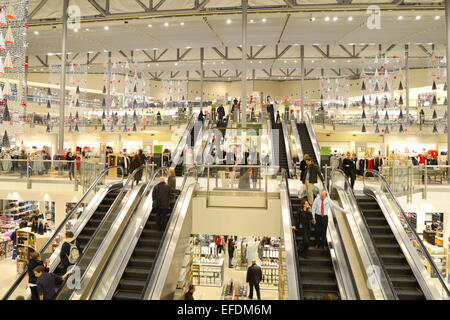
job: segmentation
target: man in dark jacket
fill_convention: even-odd
[[[307,159],[309,160],[306,160],[307,167],[305,176],[302,181],[305,185],[307,195],[309,204],[314,202],[313,188],[315,183],[319,182],[318,181],[317,177],[319,176],[322,182],[325,184],[325,181],[320,169],[317,165],[313,163],[312,159]]]
[[[37,280],[37,285],[39,297],[40,300],[55,300],[56,294],[55,281],[58,280],[61,282],[68,276],[74,272],[74,270],[65,274],[62,276],[57,275],[53,273],[47,273],[45,267],[42,265],[38,265],[33,271]]]
[[[228,240],[228,246],[229,264],[229,268],[233,268],[232,261],[234,254],[235,249],[234,242],[232,238],[231,238],[229,239]]]
[[[258,300],[261,300],[259,283],[261,282],[262,278],[262,274],[261,267],[257,265],[255,260],[253,260],[251,265],[248,269],[246,282],[248,282],[250,287],[249,299],[252,300],[253,298],[253,288],[255,288],[257,294]]]
[[[219,125],[222,125],[223,123],[223,119],[225,115],[225,110],[223,106],[224,105],[220,105],[217,110],[217,112],[219,120]]]
[[[160,231],[164,231],[168,218],[169,213],[170,215],[170,205],[171,193],[175,192],[165,181],[164,177],[160,177],[160,183],[154,187],[152,194],[153,205],[153,209],[154,209],[157,215],[157,224]]]
[[[351,157],[350,153],[348,151],[346,158],[347,159],[344,159],[342,164],[342,168],[348,180],[349,178],[351,182],[351,186],[352,190],[354,187],[356,176],[356,166]]]
[[[302,161],[301,160],[299,168],[300,170],[300,179],[304,185],[304,181],[306,176],[307,167],[306,160],[310,159],[309,155],[304,153]]]
[[[194,300],[193,294],[195,291],[195,287],[194,285],[190,285],[189,288],[188,292],[185,295],[184,300]]]
[[[140,160],[142,165],[146,165],[145,164],[147,160],[147,158],[143,152],[143,150],[141,149],[138,151]]]
[[[39,300],[39,297],[37,285],[37,279],[34,273],[34,269],[39,265],[44,266],[44,262],[41,259],[39,252],[33,252],[29,261],[27,265],[28,281],[28,285],[31,291],[31,300]],[[48,268],[45,268],[45,271],[48,272]]]
[[[70,266],[75,264],[77,259],[81,254],[81,249],[74,236],[73,232],[67,230],[65,235],[66,237],[61,248],[60,255],[60,259],[64,269],[66,271]],[[78,255],[77,253],[76,251],[78,251]]]

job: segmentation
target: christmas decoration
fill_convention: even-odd
[[[364,80],[362,83],[361,91],[366,91],[366,88]]]
[[[437,105],[437,102],[436,95],[433,95],[432,105],[435,106]]]
[[[4,121],[11,121],[11,119],[7,103],[6,102],[5,106],[2,119]]]
[[[7,52],[4,63],[4,69],[5,69],[9,70],[13,68],[13,66],[11,58],[10,51],[7,51]]]
[[[365,107],[364,109],[363,107],[363,112],[361,117],[362,119],[366,119]]]
[[[75,132],[79,132],[78,124],[76,122],[75,128]]]
[[[365,133],[366,132],[366,128],[364,122],[361,130],[362,133]]]
[[[402,83],[402,81],[400,81],[398,90],[401,91],[404,89]]]
[[[389,133],[389,129],[388,125],[386,125],[385,132],[385,134],[389,134],[390,132]]]
[[[433,112],[432,119],[437,119],[437,113],[435,109]]]
[[[47,100],[47,108],[51,108],[51,105],[50,100]]]
[[[105,125],[103,122],[101,131],[105,131]]]
[[[378,123],[376,124],[375,133],[380,133],[379,127]]]
[[[405,132],[404,131],[403,126],[404,125],[400,124],[399,131],[401,133]]]
[[[432,89],[433,90],[437,90],[436,82],[433,80]]]
[[[9,25],[5,36],[4,41],[7,44],[14,44],[14,39],[11,28]]]
[[[5,130],[2,142],[2,147],[5,148],[10,148],[10,144],[8,135],[6,130]]]
[[[399,101],[399,105],[402,106],[403,104],[403,100],[402,96],[400,96]]]
[[[4,39],[3,34],[4,33],[0,32],[0,50],[4,50],[6,49],[6,45]]]
[[[386,109],[386,113],[384,118],[385,120],[389,120],[389,117],[388,112]]]
[[[437,130],[436,122],[434,122],[433,131],[433,133],[438,133],[438,128]]]

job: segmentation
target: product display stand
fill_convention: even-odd
[[[173,300],[183,300],[185,295],[188,290],[189,286],[193,283],[193,278],[192,265],[193,261],[192,252],[192,237],[191,237],[189,246],[187,247],[184,258],[183,263],[177,283],[177,286],[174,295]]]
[[[216,259],[201,258],[200,260],[194,259],[192,266],[193,279],[194,285],[209,286],[221,287],[223,285],[224,275],[224,258]]]
[[[247,300],[247,285],[242,285],[237,282],[230,281],[232,282],[226,284],[223,288],[221,296],[221,300],[225,300],[229,301],[234,300]]]
[[[22,229],[17,230],[17,234],[16,238],[17,244],[17,272],[22,273],[25,269],[32,252],[40,251],[50,237],[49,233],[41,235],[31,232],[31,228],[27,227]],[[51,253],[53,248],[49,246],[49,247],[45,253]]]

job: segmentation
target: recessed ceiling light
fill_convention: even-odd
[[[398,19],[398,20],[402,20],[403,18],[403,16],[399,16]]]
[[[439,20],[440,18],[440,16],[435,16],[435,20]]]
[[[89,28],[86,28],[85,31],[89,32]]]
[[[165,27],[168,27],[169,25],[168,21],[167,23],[166,21],[164,24]]]
[[[331,62],[335,63],[337,61],[334,60]]]
[[[262,22],[266,22],[266,18],[264,18],[263,17]]]
[[[327,20],[327,23],[330,19],[331,18],[327,16],[325,19],[326,22]]]
[[[338,19],[338,17],[333,17],[333,21],[337,21]]]
[[[352,21],[353,19],[353,17],[348,17],[348,21]]]
[[[263,61],[259,61],[260,65],[262,62]]]
[[[51,56],[53,55],[53,53],[49,53],[46,55]]]
[[[227,19],[226,23],[227,21],[227,24],[231,24],[231,19]]]
[[[284,59],[284,63],[287,63],[286,59],[285,61]]]
[[[251,18],[250,23],[254,23],[254,20],[252,19]]]
[[[147,26],[151,28],[152,26],[152,24],[147,24],[149,25]]]
[[[420,20],[421,18],[421,16],[416,16],[416,20]]]
[[[104,26],[104,30],[109,30],[109,26]]]
[[[180,25],[183,26],[184,26],[184,22],[180,22]]]
[[[176,61],[174,65],[177,66],[178,64]]]
[[[37,35],[40,33],[38,31],[34,31],[34,34]]]
[[[191,49],[191,47],[189,46],[187,46],[186,49]]]
[[[157,66],[159,66],[158,62],[156,65]]]
[[[310,62],[315,63],[315,61],[313,60]]]
[[[311,20],[313,22],[317,19],[314,17],[312,17]]]
[[[74,32],[78,32],[78,29],[74,29]]]

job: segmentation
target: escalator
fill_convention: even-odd
[[[312,234],[310,238],[309,257],[306,259],[300,256],[300,252],[298,252],[300,273],[301,277],[301,284],[304,300],[321,300],[324,295],[331,294],[340,300],[340,294],[335,272],[329,248],[321,249],[316,248],[315,245],[314,226],[313,225]],[[300,200],[297,196],[290,196],[291,201],[292,211],[297,213],[299,211],[301,198]],[[296,231],[296,236],[297,248],[300,248],[302,239],[297,229]],[[295,221],[296,225],[298,225],[298,221]],[[294,217],[298,216],[294,213]]]
[[[397,295],[400,300],[422,300],[426,299],[415,276],[404,255],[402,250],[383,213],[376,199],[367,195],[356,195],[356,199],[374,240],[376,247],[380,254],[380,258],[384,265],[391,282]]]
[[[134,250],[123,273],[118,285],[112,298],[112,300],[140,300],[148,278],[152,271],[157,257],[158,250],[163,239],[164,231],[159,231],[157,228],[155,211],[151,213],[144,227]],[[173,204],[170,211],[173,212]]]
[[[278,160],[279,158],[279,163],[280,169],[284,169],[288,172],[290,171],[289,168],[288,160],[287,156],[286,147],[283,130],[282,123],[276,123],[275,119],[274,108],[270,107],[268,111],[270,112],[270,119],[272,127],[272,130],[278,130],[278,149],[274,149],[274,155]]]
[[[81,250],[80,254],[85,251],[86,247],[92,236],[96,231],[109,209],[120,193],[120,188],[116,188],[109,191],[98,206],[97,208],[83,228],[76,238],[76,240],[79,245]],[[63,267],[61,261],[57,266],[53,272],[61,277],[66,271]],[[62,282],[56,284],[57,289],[59,289],[62,283]]]
[[[297,128],[299,135],[301,145],[302,149],[303,155],[308,154],[315,164],[320,165],[317,158],[315,154],[313,145],[311,141],[307,127],[305,123],[297,123]],[[300,161],[303,159],[299,159]]]

